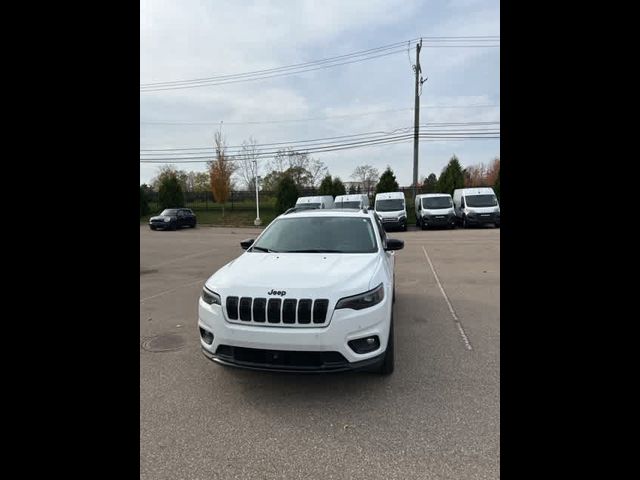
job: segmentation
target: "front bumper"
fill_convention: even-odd
[[[473,216],[469,216],[467,215],[466,219],[468,224],[474,225],[495,224],[500,224],[500,216],[493,213],[487,214],[477,214]]]
[[[451,226],[455,225],[456,220],[454,215],[450,216],[446,215],[440,216],[442,215],[431,215],[429,216],[424,216],[423,221],[424,225],[429,226]]]
[[[382,222],[382,223],[385,229],[392,228],[404,228],[407,224],[407,219],[405,218],[401,220],[394,219],[390,220],[385,220],[383,217]]]
[[[149,226],[152,227],[159,229],[165,229],[172,228],[174,224],[173,222],[149,222]]]
[[[333,311],[329,323],[325,326],[315,328],[309,327],[258,326],[254,324],[243,324],[226,321],[221,307],[217,305],[209,305],[200,298],[198,327],[213,334],[213,341],[209,345],[200,337],[201,347],[206,357],[221,364],[261,370],[292,371],[344,371],[370,367],[380,362],[386,350],[389,334],[392,303],[392,293],[386,289],[384,301],[373,307],[361,310],[341,309]],[[349,341],[376,335],[379,339],[379,348],[371,352],[358,354],[348,345]],[[272,358],[272,353],[280,353],[279,358]],[[322,358],[310,358],[314,356]]]
[[[247,349],[235,347],[224,348],[223,354],[220,349],[214,354],[202,346],[202,352],[206,358],[221,365],[257,371],[269,371],[287,373],[312,373],[356,371],[366,369],[374,369],[384,362],[384,353],[378,355],[369,359],[350,363],[343,357],[323,358],[324,352],[294,352],[273,350]],[[299,360],[306,354],[308,360],[304,363]],[[325,352],[334,354],[337,352]]]

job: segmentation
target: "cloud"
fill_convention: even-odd
[[[422,35],[490,35],[499,33],[499,4],[473,1],[436,2],[415,0],[289,1],[264,0],[223,2],[142,0],[140,6],[140,83],[178,80],[259,70],[339,55],[400,41]],[[221,120],[228,145],[237,145],[251,136],[263,143],[301,140],[405,127],[413,125],[413,76],[409,65],[415,53],[411,51],[388,57],[294,76],[252,82],[172,91],[144,92],[140,95],[141,122],[208,122],[212,125],[152,125],[140,123],[140,148],[202,147],[210,145]],[[422,54],[423,69],[429,78],[423,89],[422,105],[459,105],[499,103],[499,49],[425,49]],[[409,184],[412,174],[412,143],[399,144],[313,155],[326,162],[332,172],[346,180],[358,164],[369,163],[382,170],[389,164],[395,167],[400,184]],[[420,144],[420,175],[440,170],[455,150],[462,163],[486,161],[499,154],[499,140],[480,140],[469,142],[431,142]],[[427,109],[421,111],[421,123],[499,120],[499,109]],[[140,181],[149,181],[158,165],[140,164]],[[341,116],[325,120],[277,123],[281,120]],[[181,168],[203,170],[204,164],[184,164]],[[233,123],[271,120],[275,123],[237,125]]]

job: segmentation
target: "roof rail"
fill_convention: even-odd
[[[294,213],[298,211],[309,210],[313,210],[318,208],[295,207],[291,207],[282,214],[285,215],[290,213]]]

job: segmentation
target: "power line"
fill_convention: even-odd
[[[404,46],[405,40],[387,45],[327,58],[273,68],[233,74],[214,75],[214,76],[172,81],[142,83],[139,87],[155,87],[185,84],[197,82],[202,82],[248,76],[259,74],[276,72],[289,69],[297,69],[303,67],[336,61],[347,58],[367,55],[378,52],[395,48],[400,46]],[[492,42],[499,41],[500,36],[476,36],[460,37],[423,37],[426,42],[444,42],[448,43],[465,42],[472,40],[478,42]],[[414,38],[407,41],[409,47],[413,43],[417,42],[418,38]]]
[[[369,56],[365,58],[357,59],[326,65],[317,66],[312,68],[306,68],[294,71],[260,75],[208,82],[185,84],[170,86],[166,86],[146,88],[141,87],[139,92],[150,92],[170,90],[175,90],[189,88],[195,88],[207,86],[213,86],[229,84],[242,83],[279,77],[292,75],[330,68],[337,66],[352,64],[396,54],[405,51],[401,49]]]
[[[309,148],[299,149],[296,153],[311,154],[328,152],[368,146],[402,142],[410,140],[414,137],[413,133],[405,134],[382,138],[333,144],[321,145]],[[204,163],[214,160],[215,154],[211,155],[199,155],[165,158],[144,158],[140,159],[140,163],[199,163],[192,160],[198,160]],[[486,132],[492,135],[475,136],[471,136],[459,134],[455,134],[441,136],[432,134],[420,134],[420,138],[434,141],[447,140],[491,139],[499,138],[499,132]],[[266,151],[255,154],[253,158],[270,158],[277,154],[277,151]],[[241,161],[245,158],[229,156],[229,161]]]
[[[224,80],[237,77],[242,77],[260,74],[272,73],[290,69],[297,69],[303,67],[336,61],[347,58],[369,55],[375,53],[386,50],[394,49],[400,46],[404,46],[405,41],[374,48],[328,58],[301,63],[267,69],[253,71],[242,73],[218,75],[208,77],[192,79],[161,82],[146,83],[140,84],[140,87],[150,87],[176,85],[188,83],[213,81],[216,80]],[[409,43],[415,42],[415,39],[410,39]]]
[[[248,72],[182,80],[146,83],[140,84],[140,92],[150,92],[220,85],[245,82],[291,75],[360,62],[404,52],[405,41],[370,49],[328,58],[279,67]],[[474,48],[499,47],[499,36],[487,37],[431,37],[427,40],[426,48]],[[408,41],[409,45],[416,42],[416,38]],[[463,44],[458,42],[468,43],[475,40],[476,44]]]
[[[304,144],[284,144],[277,146],[258,148],[251,150],[246,153],[241,150],[233,150],[225,149],[225,153],[229,156],[239,156],[273,154],[290,151],[309,151],[312,149],[327,147],[327,142],[315,141],[315,142]],[[420,134],[424,138],[454,138],[460,136],[467,138],[483,137],[487,135],[497,134],[501,133],[496,129],[486,129],[479,131],[475,130],[455,131],[442,131]],[[187,158],[192,155],[202,155],[210,152],[210,155],[215,155],[215,151],[212,147],[207,149],[196,151],[192,150],[188,151],[157,152],[149,153],[140,153],[140,158],[160,158],[164,157],[179,158]],[[379,136],[359,137],[337,140],[335,145],[347,144],[351,141],[363,141],[361,142],[383,140],[394,137],[387,135],[377,135]],[[406,128],[403,133],[407,135],[414,128]]]
[[[396,109],[391,109],[340,115],[294,119],[254,121],[238,122],[224,122],[225,125],[240,125],[263,124],[269,124],[288,123],[312,121],[317,121],[365,116],[404,111],[413,111],[413,108],[400,108]],[[446,109],[469,108],[496,108],[501,106],[498,104],[478,104],[476,105],[425,105],[420,107],[420,109]],[[219,125],[221,121],[201,122],[164,122],[140,121],[141,125],[201,125],[205,126],[210,125]]]
[[[491,125],[500,125],[499,121],[495,122],[451,122],[431,123],[421,126],[427,129],[435,129],[435,133],[455,133],[482,132],[487,129],[492,130],[495,128],[487,128]],[[358,137],[387,135],[391,135],[399,131],[406,131],[411,130],[415,127],[402,127],[389,131],[376,131],[366,132],[330,137],[323,137],[312,139],[256,144],[247,144],[246,146],[252,148],[257,148],[278,145],[294,145],[306,143],[314,143],[323,141]],[[171,152],[209,150],[214,150],[213,145],[208,147],[152,148],[140,149],[141,155],[150,155],[154,153],[147,153],[148,152]],[[440,130],[449,127],[476,127],[475,129],[462,131],[452,131]],[[241,149],[246,145],[232,145],[226,147],[226,151]]]
[[[383,146],[391,144],[406,143],[413,140],[412,134],[410,137],[398,140],[388,140],[388,141],[356,146],[346,146],[323,150],[322,152],[300,152],[303,153],[325,153],[334,151],[347,150],[357,148],[365,148],[373,146]],[[160,159],[145,160],[141,159],[138,163],[163,164],[198,163],[208,163],[215,159],[211,157],[205,160],[185,160],[184,158],[180,159]],[[451,138],[435,139],[429,138],[420,140],[420,143],[427,142],[438,142],[455,141],[468,140],[470,139],[461,137],[459,138]],[[499,139],[500,135],[495,135],[497,136],[473,138],[474,139]],[[274,155],[260,157],[259,160],[267,160],[274,157]],[[243,161],[239,158],[228,158],[229,161]]]

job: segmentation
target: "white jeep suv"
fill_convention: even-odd
[[[363,369],[390,374],[394,367],[393,327],[394,275],[394,251],[404,248],[404,241],[387,238],[383,226],[373,210],[298,210],[292,209],[274,220],[257,238],[243,241],[240,246],[247,251],[220,269],[206,281],[199,302],[199,327],[202,351],[206,357],[220,364],[254,369],[293,372],[327,372]]]

